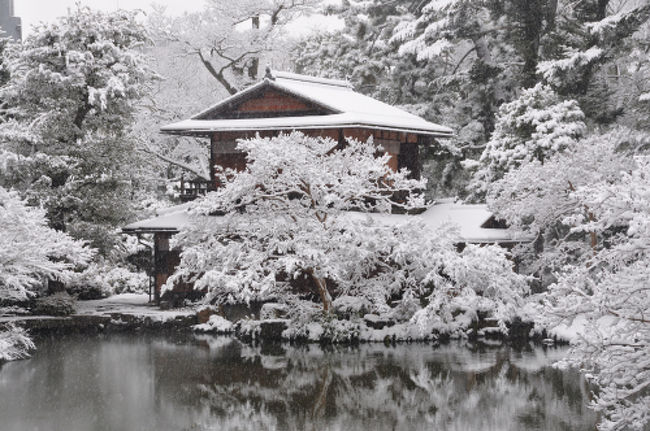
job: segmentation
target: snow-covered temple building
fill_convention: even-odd
[[[407,168],[413,177],[419,179],[421,168],[420,148],[433,144],[435,139],[449,138],[454,133],[450,128],[427,121],[410,113],[354,91],[348,82],[267,70],[266,76],[259,82],[193,116],[189,119],[162,127],[161,131],[166,134],[210,138],[211,165],[210,181],[188,181],[181,185],[181,198],[186,201],[220,187],[214,166],[243,170],[246,164],[245,154],[236,149],[237,140],[257,136],[268,137],[299,130],[309,136],[330,137],[343,146],[347,137],[365,140],[372,136],[375,144],[391,156],[388,163],[392,169]],[[466,205],[450,202],[444,202],[434,205],[417,216],[395,214],[378,216],[388,223],[399,222],[405,217],[421,217],[427,226],[433,229],[447,222],[459,224],[459,243],[514,243],[519,241],[497,223],[484,205]],[[170,250],[169,239],[188,222],[187,203],[158,212],[156,217],[130,224],[122,230],[129,234],[154,234],[154,272],[156,297],[179,261],[179,250]]]

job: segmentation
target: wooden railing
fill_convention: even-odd
[[[186,180],[183,178],[181,178],[180,189],[180,200],[187,201],[195,199],[198,197],[203,196],[213,189],[213,185],[210,181],[202,180]]]

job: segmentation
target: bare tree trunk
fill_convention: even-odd
[[[259,56],[255,55],[251,59],[250,65],[248,71],[248,75],[251,80],[257,80],[259,71],[259,65],[260,61]],[[252,22],[252,28],[255,30],[259,30],[260,26],[260,16],[254,16],[251,18]]]
[[[310,270],[309,273],[317,288],[323,305],[323,309],[325,313],[330,313],[332,306],[332,299],[330,294],[327,288],[327,284],[325,279],[315,276],[313,270]]]
[[[208,59],[207,60],[199,49],[198,54],[200,59],[208,71],[229,93],[229,94],[233,95],[237,93],[238,89],[231,85],[225,77],[223,73],[223,69],[218,72],[213,66]]]
[[[197,170],[183,162],[167,157],[155,151],[146,145],[142,145],[139,150],[145,153],[156,157],[165,162],[180,168],[195,175],[196,176],[204,180],[209,181],[211,180],[210,176],[204,173]]]

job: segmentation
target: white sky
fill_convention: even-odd
[[[14,14],[22,19],[23,37],[30,33],[32,26],[42,21],[49,22],[61,16],[66,15],[69,8],[73,8],[77,0],[14,0]],[[164,5],[169,15],[177,16],[187,12],[201,11],[205,0],[84,0],[80,0],[81,4],[97,9],[109,11],[121,8],[126,9],[141,9],[146,12],[150,10],[153,3]],[[293,33],[306,33],[317,28],[313,19],[299,19],[293,26]],[[338,27],[342,24],[334,17],[318,16],[317,25],[319,30]],[[235,2],[239,0],[223,0]]]

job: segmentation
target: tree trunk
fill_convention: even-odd
[[[327,288],[327,284],[325,279],[318,277],[316,277],[314,273],[310,269],[309,273],[317,288],[323,305],[323,309],[326,314],[329,314],[332,308],[332,299],[330,294]]]
[[[203,54],[200,50],[197,52],[201,61],[204,66],[213,77],[228,91],[231,96],[237,93],[238,89],[231,85],[225,77],[222,71],[217,71],[207,58]]]
[[[258,56],[253,56],[251,59],[250,65],[248,69],[248,75],[251,80],[254,81],[258,79],[259,70],[259,66],[260,60]],[[259,30],[260,26],[260,17],[255,15],[252,19],[252,27],[254,31]]]

